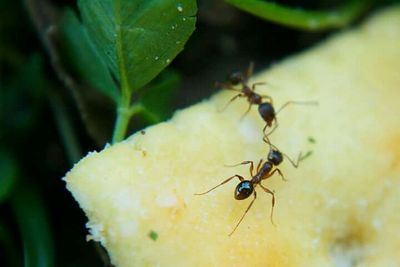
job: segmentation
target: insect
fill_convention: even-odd
[[[319,103],[315,101],[289,101],[285,103],[276,111],[274,107],[272,98],[268,95],[261,95],[255,92],[256,86],[266,84],[265,82],[261,82],[255,83],[250,86],[248,84],[248,78],[252,75],[254,67],[254,63],[252,61],[245,73],[241,72],[233,72],[228,78],[228,83],[222,83],[216,82],[214,86],[223,88],[227,90],[231,90],[239,93],[232,98],[231,98],[225,106],[221,111],[225,110],[232,102],[239,98],[246,98],[249,104],[248,108],[242,116],[243,119],[248,113],[251,109],[252,105],[258,105],[258,111],[260,115],[266,124],[263,129],[264,136],[268,136],[273,133],[278,126],[278,122],[277,117],[278,113],[288,106],[292,104],[311,105],[316,105]],[[267,134],[266,132],[267,128],[272,128]],[[241,84],[241,89],[234,87]],[[273,128],[272,127],[273,121],[275,124]]]
[[[261,95],[255,92],[256,86],[266,84],[265,82],[261,82],[255,83],[250,86],[248,84],[248,78],[252,75],[254,67],[254,63],[250,62],[249,66],[245,73],[239,71],[231,73],[228,77],[228,82],[224,83],[216,82],[214,86],[237,92],[239,93],[229,100],[229,101],[221,111],[225,110],[230,104],[238,98],[246,98],[249,103],[249,107],[242,117],[246,116],[250,110],[252,105],[260,105],[263,103],[263,99],[268,99],[271,104],[273,99],[267,95]],[[234,87],[241,84],[241,89],[236,88]]]
[[[250,174],[252,178],[250,180],[246,180],[243,176],[236,174],[228,178],[218,185],[205,192],[201,193],[197,193],[196,195],[203,195],[208,193],[212,191],[218,187],[226,183],[235,178],[238,178],[240,182],[236,187],[234,193],[234,198],[237,200],[242,200],[247,198],[251,195],[253,195],[253,199],[236,225],[232,231],[229,235],[230,236],[232,235],[243,220],[245,216],[252,206],[257,197],[257,194],[255,190],[256,186],[260,186],[266,193],[271,194],[272,198],[272,207],[270,217],[273,224],[273,211],[275,204],[275,196],[274,192],[269,189],[261,184],[261,181],[266,179],[272,176],[277,171],[283,178],[283,176],[279,169],[272,170],[274,165],[273,162],[267,161],[262,164],[262,160],[261,159],[258,165],[257,164],[256,174],[253,173],[254,169],[254,165],[253,161],[243,161],[237,165],[250,164]],[[279,155],[274,157],[279,158]]]
[[[236,187],[234,193],[234,198],[237,200],[241,200],[246,199],[252,195],[253,195],[253,199],[232,231],[229,235],[230,236],[234,233],[252,206],[257,197],[255,189],[258,185],[262,188],[264,192],[269,194],[272,196],[272,200],[270,218],[272,224],[274,224],[273,219],[273,212],[275,204],[275,195],[273,191],[261,184],[262,181],[267,179],[277,173],[281,176],[282,180],[286,181],[286,180],[280,169],[276,167],[282,163],[284,157],[288,158],[294,167],[297,168],[299,163],[302,159],[301,153],[300,153],[296,163],[285,154],[281,152],[265,137],[264,137],[263,141],[269,144],[270,148],[267,159],[268,161],[260,160],[256,168],[256,173],[254,173],[254,161],[244,161],[238,164],[229,166],[232,167],[242,165],[250,164],[249,170],[251,179],[247,180],[241,175],[236,174],[228,178],[216,186],[203,193],[198,193],[194,195],[202,195],[206,194],[236,178],[238,178],[240,182]]]

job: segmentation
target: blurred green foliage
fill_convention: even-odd
[[[347,25],[356,19],[377,0],[355,0],[343,1],[342,6],[324,11],[320,10],[308,10],[301,8],[294,8],[273,2],[258,0],[224,0],[228,3],[234,6],[261,18],[267,20],[298,29],[313,31],[318,31],[342,27]]]
[[[119,102],[119,90],[117,84],[114,82],[107,65],[103,58],[96,49],[89,36],[86,29],[79,20],[73,10],[67,9],[60,23],[61,35],[61,48],[67,60],[66,64],[70,64],[69,69],[83,81],[87,83],[109,97],[115,102]]]

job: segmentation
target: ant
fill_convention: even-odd
[[[234,91],[239,93],[232,98],[231,98],[225,106],[221,111],[225,110],[230,104],[238,98],[246,98],[249,103],[249,106],[246,112],[242,116],[243,119],[250,111],[252,105],[258,105],[258,111],[260,115],[266,124],[263,129],[264,136],[268,136],[273,133],[278,126],[277,114],[289,105],[294,104],[316,105],[318,103],[314,101],[289,101],[283,104],[276,112],[273,105],[273,101],[271,97],[267,95],[261,95],[255,92],[256,86],[267,84],[264,82],[260,82],[252,84],[251,87],[248,84],[248,78],[252,75],[254,68],[254,63],[251,61],[245,73],[239,71],[235,72],[228,76],[228,82],[224,83],[216,82],[214,86]],[[267,127],[271,128],[274,121],[275,121],[274,128],[266,134]],[[241,89],[235,88],[235,86],[240,85],[243,87]],[[263,99],[267,99],[267,101],[263,101]]]
[[[274,192],[261,184],[262,181],[267,179],[272,176],[277,172],[281,177],[283,181],[286,181],[285,177],[277,166],[281,164],[284,156],[288,159],[295,168],[297,168],[300,161],[304,159],[304,158],[300,152],[296,163],[285,154],[281,152],[264,136],[263,141],[267,143],[270,147],[267,159],[264,163],[262,158],[258,164],[256,169],[256,173],[254,174],[254,161],[244,161],[238,164],[229,166],[232,167],[242,165],[250,164],[249,170],[251,178],[250,180],[246,180],[243,176],[236,174],[228,178],[221,183],[205,192],[201,193],[197,193],[194,195],[204,195],[225,184],[231,180],[237,177],[240,181],[236,187],[234,193],[234,198],[237,200],[242,200],[247,198],[252,194],[254,197],[242,216],[239,221],[229,235],[230,236],[233,234],[243,220],[245,216],[252,206],[257,197],[255,189],[258,185],[263,189],[265,193],[271,194],[272,198],[272,206],[270,216],[271,223],[275,225],[273,221],[273,212],[275,204],[275,196]]]
[[[267,98],[271,104],[273,99],[267,95],[260,95],[255,92],[256,86],[267,84],[264,82],[253,83],[251,87],[248,85],[248,81],[249,77],[253,74],[254,64],[253,62],[250,62],[249,66],[245,74],[239,71],[231,73],[228,77],[228,82],[224,83],[216,82],[215,85],[216,87],[220,87],[225,89],[235,91],[239,93],[232,98],[221,111],[225,110],[231,102],[235,101],[237,98],[241,98],[245,97],[249,103],[249,106],[242,118],[247,115],[250,110],[252,105],[260,105],[263,103],[263,99]],[[243,87],[240,89],[234,88],[238,85],[240,85]],[[260,115],[264,118],[263,113],[262,115],[260,111]]]

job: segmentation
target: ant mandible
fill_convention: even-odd
[[[240,181],[236,187],[234,193],[234,198],[237,200],[242,200],[248,198],[252,193],[254,197],[247,208],[237,224],[229,235],[230,236],[233,234],[243,220],[245,216],[252,206],[257,197],[257,194],[255,190],[256,186],[260,186],[264,191],[272,196],[272,200],[270,218],[272,224],[275,225],[273,221],[273,212],[275,204],[275,196],[274,192],[261,184],[262,181],[267,179],[277,172],[281,176],[282,180],[286,181],[280,169],[275,167],[282,163],[284,155],[288,159],[296,169],[298,167],[298,163],[302,160],[301,153],[300,153],[296,163],[292,160],[285,154],[281,152],[265,137],[264,137],[263,141],[269,144],[270,148],[268,156],[266,161],[264,163],[262,158],[258,164],[256,169],[256,173],[254,174],[254,161],[244,161],[238,164],[229,166],[232,167],[242,165],[250,164],[249,172],[250,172],[251,179],[247,180],[242,176],[237,174],[228,178],[221,183],[205,192],[201,193],[197,193],[194,195],[203,195],[208,193],[212,191],[222,185],[226,184],[231,180],[237,177]]]
[[[252,105],[258,105],[258,111],[260,115],[266,124],[263,129],[264,136],[268,137],[278,126],[277,114],[289,105],[293,104],[315,105],[319,103],[315,101],[289,101],[283,104],[276,112],[273,105],[273,101],[271,97],[267,95],[261,95],[255,92],[256,86],[267,84],[264,82],[260,82],[252,84],[251,87],[248,84],[248,80],[252,74],[254,69],[254,63],[250,62],[249,66],[245,73],[239,71],[235,72],[228,76],[228,82],[224,83],[216,82],[215,85],[216,87],[220,87],[224,89],[234,91],[239,93],[232,98],[231,98],[225,106],[221,111],[225,110],[230,104],[238,98],[246,98],[249,103],[249,106],[247,110],[242,116],[243,119],[247,115],[250,110]],[[275,121],[274,128],[268,133],[266,133],[267,127],[271,128],[274,121]],[[240,85],[243,87],[241,89],[235,88],[235,86]],[[263,101],[263,99],[267,99],[267,101]]]

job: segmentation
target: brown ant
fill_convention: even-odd
[[[242,116],[243,119],[247,115],[250,110],[252,105],[258,105],[258,111],[260,115],[266,124],[263,129],[264,136],[269,136],[278,126],[277,114],[289,105],[292,104],[317,105],[318,103],[314,101],[289,101],[283,104],[276,112],[273,105],[273,101],[271,97],[267,95],[261,95],[255,92],[256,86],[266,84],[265,82],[260,82],[252,84],[251,87],[248,84],[248,78],[252,75],[254,67],[254,63],[250,62],[249,66],[244,75],[241,71],[235,72],[228,76],[228,83],[222,83],[216,82],[214,86],[234,91],[239,93],[232,98],[231,98],[225,106],[221,111],[225,110],[230,104],[238,98],[246,98],[249,103],[249,106],[247,110]],[[266,130],[269,126],[271,129],[273,121],[275,121],[275,125],[273,129],[268,133],[266,133]],[[235,88],[235,86],[240,85],[243,87],[241,89]],[[267,101],[263,101],[263,99],[267,99]]]
[[[281,176],[282,180],[286,181],[283,174],[277,166],[282,163],[284,155],[288,159],[294,167],[297,168],[300,161],[303,159],[300,152],[296,163],[292,160],[285,154],[281,152],[273,145],[270,142],[265,136],[262,140],[268,144],[269,144],[270,148],[267,159],[264,163],[262,158],[257,166],[255,175],[253,172],[254,170],[254,161],[244,161],[238,164],[229,166],[232,167],[242,165],[250,164],[249,172],[250,170],[251,180],[247,180],[242,176],[237,174],[228,178],[221,183],[205,192],[201,193],[197,193],[194,195],[202,195],[206,194],[223,185],[231,180],[236,177],[241,181],[236,187],[234,193],[234,198],[237,200],[242,200],[248,198],[252,193],[254,197],[247,208],[237,224],[229,235],[230,236],[233,234],[243,220],[245,216],[250,209],[256,199],[257,195],[255,190],[256,186],[260,186],[266,193],[271,194],[272,198],[272,206],[270,216],[271,223],[275,225],[273,221],[273,212],[275,204],[275,196],[274,192],[261,184],[262,181],[267,179],[277,172]]]
[[[245,74],[239,71],[231,73],[228,77],[228,82],[224,83],[216,82],[215,85],[216,87],[220,87],[225,89],[235,91],[239,93],[232,98],[221,111],[225,110],[229,105],[231,103],[237,99],[237,98],[241,98],[245,97],[249,103],[249,107],[242,117],[246,116],[250,110],[252,105],[260,105],[263,103],[263,99],[268,99],[272,104],[272,99],[270,96],[257,94],[255,91],[256,86],[266,84],[263,82],[255,83],[250,86],[248,84],[248,78],[252,75],[254,67],[254,63],[250,62],[249,66]],[[238,85],[240,85],[243,87],[240,89],[234,88]],[[261,113],[259,114],[263,117]]]

